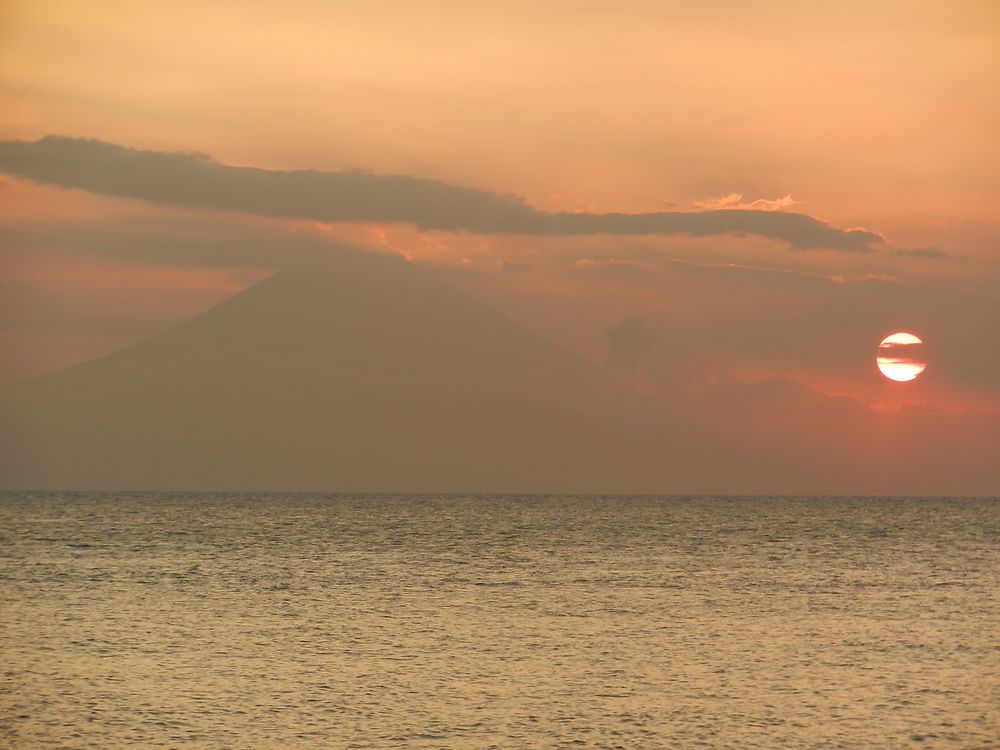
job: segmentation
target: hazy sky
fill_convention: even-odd
[[[401,255],[555,342],[597,363],[625,363],[620,378],[652,399],[683,381],[689,388],[721,376],[748,385],[776,377],[827,398],[846,397],[879,415],[912,408],[990,420],[1000,409],[1000,97],[1000,6],[992,2],[689,3],[231,2],[13,2],[0,6],[0,375],[4,382],[54,371],[166,330],[268,275],[297,241],[335,242]],[[913,384],[890,384],[873,368],[877,342],[897,329],[924,337],[928,370]]]

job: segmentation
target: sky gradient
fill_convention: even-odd
[[[10,383],[62,370],[171,329],[268,276],[304,252],[347,246],[397,256],[607,373],[616,387],[687,424],[715,424],[703,456],[735,467],[719,485],[738,492],[742,475],[754,487],[744,448],[764,423],[778,455],[809,431],[830,435],[799,463],[817,467],[824,451],[865,465],[878,463],[872,424],[887,424],[887,442],[904,430],[932,443],[967,435],[968,482],[957,482],[953,458],[920,470],[932,492],[1000,491],[1000,474],[986,458],[1000,443],[1000,140],[1000,12],[992,2],[840,4],[822,9],[804,3],[635,3],[626,11],[574,3],[508,3],[489,9],[463,3],[317,3],[84,3],[7,2],[0,14],[0,382]],[[879,341],[896,330],[920,335],[928,370],[911,383],[890,383],[874,366]],[[874,473],[845,490],[892,489]],[[917,430],[902,425],[924,414]]]

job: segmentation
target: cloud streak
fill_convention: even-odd
[[[969,256],[956,256],[953,254],[934,247],[925,247],[921,248],[897,248],[892,251],[893,255],[910,257],[927,260],[948,259],[967,260]]]
[[[176,206],[240,211],[264,216],[298,218],[329,222],[408,222],[422,229],[487,234],[572,235],[690,235],[750,234],[786,242],[794,249],[822,248],[868,253],[883,242],[882,236],[864,229],[839,229],[807,215],[770,210],[727,209],[689,212],[657,212],[640,214],[547,212],[538,210],[517,196],[490,192],[429,179],[397,175],[379,175],[360,170],[332,171],[299,170],[283,171],[224,165],[200,153],[174,153],[138,150],[96,140],[50,136],[34,141],[0,141],[0,170],[41,183]]]
[[[695,202],[696,207],[706,210],[731,209],[773,211],[782,210],[802,202],[796,200],[789,194],[777,199],[766,199],[762,198],[750,201],[744,201],[742,194],[732,193],[725,196],[711,200]]]

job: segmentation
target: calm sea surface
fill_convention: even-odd
[[[358,496],[8,493],[0,495],[0,746],[16,748],[895,748],[996,748],[1000,730],[1000,610],[1000,501],[987,499]]]

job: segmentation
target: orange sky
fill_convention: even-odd
[[[962,336],[977,337],[1000,307],[1000,172],[1000,12],[994,2],[844,3],[822,9],[807,3],[633,3],[627,10],[576,3],[385,3],[343,4],[63,2],[6,2],[0,13],[0,140],[33,140],[49,134],[88,137],[144,150],[205,152],[221,163],[279,170],[360,168],[515,194],[542,210],[647,212],[722,207],[776,207],[813,216],[841,228],[864,227],[887,239],[877,254],[791,250],[782,243],[757,237],[535,237],[419,231],[408,225],[345,225],[165,206],[40,185],[0,174],[1,271],[8,294],[0,340],[3,379],[33,375],[95,356],[190,316],[266,274],[268,262],[237,257],[203,264],[156,247],[232,237],[328,237],[442,267],[437,272],[535,330],[599,362],[607,349],[606,330],[624,318],[641,316],[665,346],[647,362],[652,370],[667,345],[686,361],[707,363],[742,378],[792,377],[831,393],[982,408],[1000,403],[995,355],[968,356]],[[904,397],[873,375],[874,346],[893,329],[919,328],[928,343],[929,371]],[[948,356],[962,361],[949,372]]]
[[[55,132],[162,150],[201,150],[229,163],[279,168],[362,168],[426,176],[524,195],[543,206],[638,211],[741,193],[751,199],[791,195],[812,211],[839,222],[876,219],[907,224],[932,220],[992,222],[1000,148],[994,135],[1000,104],[992,93],[1000,87],[999,12],[994,3],[840,3],[822,10],[803,3],[634,3],[629,12],[577,3],[506,3],[489,11],[468,3],[363,3],[351,8],[323,3],[164,4],[51,2],[5,3],[1,67],[5,138],[31,138]]]

